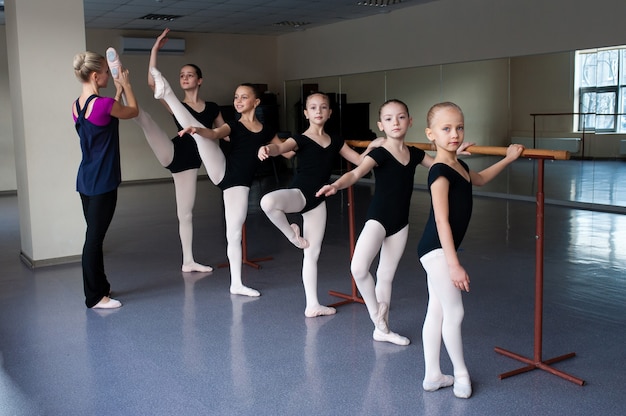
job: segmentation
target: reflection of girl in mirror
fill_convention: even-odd
[[[77,177],[77,190],[80,195],[87,227],[82,254],[82,263],[85,303],[88,308],[102,308],[107,309],[118,308],[123,305],[118,300],[110,298],[110,286],[104,270],[103,251],[103,242],[116,208],[118,186],[121,182],[121,174],[119,144],[119,119],[129,119],[137,116],[138,112],[137,104],[129,79],[128,70],[121,68],[114,78],[116,90],[115,99],[108,97],[100,97],[99,90],[107,86],[110,76],[105,57],[89,51],[75,55],[73,63],[75,75],[82,84],[82,93],[72,105],[72,114],[80,141],[82,157]],[[121,100],[122,94],[126,95],[126,105]]]
[[[208,128],[194,118],[173,93],[167,81],[156,68],[151,67],[150,72],[155,82],[155,98],[165,100],[180,125],[184,127],[178,134],[182,137],[189,133],[196,142],[201,157],[211,181],[223,191],[224,206],[226,223],[227,253],[231,276],[230,292],[237,295],[254,296],[261,295],[257,290],[244,286],[241,279],[242,263],[242,228],[247,215],[249,190],[260,162],[256,155],[259,147],[270,142],[281,143],[274,131],[263,125],[255,116],[255,109],[260,103],[260,92],[251,84],[240,84],[235,91],[234,106],[240,117],[238,121],[230,121],[215,128]],[[219,146],[219,139],[230,140],[231,150],[226,158]]]
[[[427,275],[429,298],[422,334],[425,363],[424,390],[431,391],[454,385],[453,391],[456,397],[469,398],[472,393],[470,378],[464,360],[461,333],[461,326],[464,314],[461,291],[469,291],[469,276],[458,260],[457,252],[468,226],[472,210],[472,185],[481,186],[487,183],[521,155],[524,148],[520,145],[509,145],[505,158],[478,173],[470,170],[464,162],[457,159],[457,151],[463,146],[464,134],[464,117],[460,108],[454,103],[447,102],[433,105],[427,114],[426,136],[436,146],[437,154],[428,174],[428,185],[432,202],[430,213],[423,235],[418,246],[418,255]],[[442,373],[440,367],[440,350],[442,339],[453,365],[454,377]]]
[[[330,179],[334,160],[338,154],[357,166],[363,157],[344,143],[342,138],[329,136],[324,130],[325,124],[331,116],[330,102],[328,96],[322,93],[313,93],[306,98],[304,114],[309,123],[308,129],[303,133],[278,144],[271,144],[261,147],[258,152],[259,159],[264,160],[270,157],[294,151],[298,157],[297,172],[288,188],[276,190],[265,195],[261,200],[261,207],[271,221],[287,238],[295,246],[303,250],[302,278],[306,297],[305,316],[312,317],[335,314],[336,309],[319,304],[317,289],[317,264],[325,231],[327,214],[324,198],[315,197],[315,192]],[[303,221],[303,234],[301,237],[298,225],[289,223],[285,213],[301,213]]]

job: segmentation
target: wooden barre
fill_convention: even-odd
[[[570,153],[567,151],[540,149],[524,149],[520,157],[533,158],[541,158],[559,160],[570,160]],[[506,154],[507,147],[489,146],[475,146],[469,146],[466,150],[473,154],[491,155],[500,156],[505,156]],[[434,151],[432,143],[420,143],[406,142],[405,145],[416,147],[422,150],[429,151]],[[370,141],[346,140],[346,143],[350,146],[360,148],[366,148],[371,143]]]

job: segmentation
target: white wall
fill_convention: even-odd
[[[0,29],[0,124],[0,191],[13,190],[17,189],[16,180],[15,151],[14,146],[11,105],[9,85],[8,68],[6,44],[6,35],[5,26],[1,26]]]
[[[280,79],[294,79],[368,72],[384,70],[558,52],[595,47],[626,44],[623,19],[626,14],[626,3],[622,0],[599,0],[592,2],[581,0],[438,0],[433,2],[406,8],[393,12],[284,35],[278,38],[278,66]]]
[[[204,98],[223,104],[230,104],[232,92],[237,83],[247,81],[269,84],[272,91],[282,93],[282,80],[362,73],[376,71],[566,51],[582,48],[625,44],[623,17],[626,13],[626,3],[622,0],[573,1],[515,0],[438,0],[398,11],[281,36],[277,38],[234,35],[172,33],[172,37],[181,36],[187,40],[187,51],[184,56],[162,56],[159,65],[169,79],[175,82],[179,67],[186,62],[197,63],[205,73]],[[161,168],[146,144],[139,129],[131,121],[121,122],[123,180],[150,179],[168,177],[169,173]],[[4,97],[0,102],[0,191],[16,190],[13,140],[8,93],[8,73],[6,59],[6,40],[0,46],[0,97]],[[133,83],[140,102],[170,134],[174,134],[173,122],[151,96],[145,81],[148,56],[144,55],[122,56],[123,61],[131,70]],[[155,32],[86,30],[86,47],[103,53],[108,45],[118,46],[121,34],[148,37],[159,35]],[[0,39],[5,40],[5,26],[0,26]],[[77,82],[76,95],[80,92]]]

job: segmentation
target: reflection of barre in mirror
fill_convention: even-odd
[[[554,358],[542,359],[543,313],[543,290],[544,214],[544,160],[568,160],[570,156],[569,151],[541,149],[524,149],[520,157],[536,159],[538,168],[536,202],[535,285],[534,332],[534,340],[533,357],[529,358],[499,347],[495,347],[496,352],[526,364],[526,366],[499,375],[500,380],[506,378],[534,370],[540,369],[579,385],[584,385],[586,381],[554,368],[550,365],[575,356],[574,351]],[[466,150],[473,154],[502,156],[506,154],[506,147],[488,146],[469,146]],[[408,146],[414,146],[427,151],[433,150],[431,143],[407,143]],[[355,147],[365,147],[370,143],[366,141],[345,141],[349,145]],[[353,206],[352,194],[348,192],[349,206]],[[349,211],[349,215],[353,215],[353,211]],[[354,239],[353,234],[349,238]]]

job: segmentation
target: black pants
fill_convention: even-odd
[[[108,281],[104,270],[103,251],[103,243],[105,236],[113,217],[115,211],[117,199],[117,189],[107,193],[93,196],[88,196],[80,193],[82,203],[83,211],[87,226],[85,240],[82,255],[83,280],[86,306],[90,308],[97,304],[104,296],[108,296],[110,289],[110,285]]]

